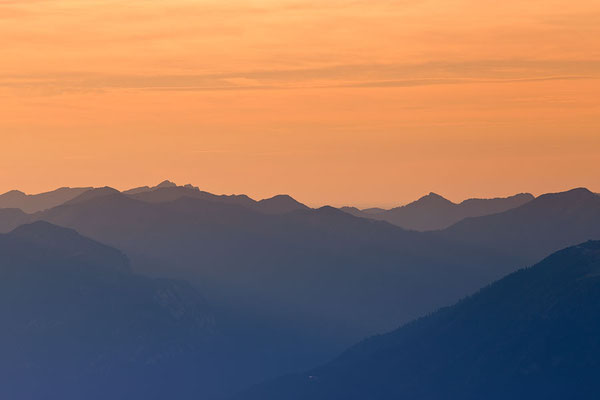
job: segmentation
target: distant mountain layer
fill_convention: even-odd
[[[64,203],[91,189],[92,188],[71,188],[63,187],[49,192],[32,195],[28,195],[22,192],[15,190],[0,195],[0,208],[18,208],[25,212],[30,213],[40,211],[54,207]]]
[[[569,248],[554,254],[535,266],[512,274],[453,306],[411,323],[389,334],[373,337],[355,346],[327,365],[303,374],[289,376],[258,387],[238,397],[239,400],[322,400],[339,399],[352,400],[425,399],[429,400],[460,399],[597,399],[600,388],[600,242],[596,241]]]
[[[237,205],[268,214],[281,214],[299,210],[304,210],[309,208],[287,195],[280,195],[267,199],[256,201],[245,195],[215,195],[207,192],[201,191],[197,188],[184,186],[175,186],[173,187],[158,187],[155,189],[130,194],[131,198],[151,203],[161,203],[173,201],[186,197],[223,203]]]
[[[534,198],[531,194],[525,193],[505,198],[483,199],[469,199],[457,204],[450,201],[434,193],[430,193],[416,201],[404,206],[386,210],[376,208],[363,210],[352,207],[343,207],[342,210],[356,216],[360,217],[386,221],[406,229],[421,231],[426,231],[444,229],[465,218],[483,216],[502,212],[522,205],[530,201]]]
[[[168,180],[165,180],[156,186],[152,187],[146,186],[138,187],[123,191],[124,194],[130,194],[130,195],[142,193],[147,192],[158,189],[164,188],[168,188],[177,187],[177,184],[174,183]],[[194,187],[190,185],[186,185],[185,187],[194,188]]]
[[[33,218],[31,215],[27,214],[20,209],[16,208],[0,208],[0,233],[5,233],[11,231],[17,227],[25,223],[30,222]]]
[[[482,249],[508,249],[529,264],[561,248],[592,239],[600,240],[600,196],[584,188],[577,188],[566,192],[545,194],[519,207],[497,214],[463,220],[443,231],[435,233],[459,242],[473,244]]]
[[[174,195],[172,201],[167,201],[172,191],[186,191],[186,188],[163,188],[142,194],[161,197],[160,201],[140,200],[109,189],[97,189],[58,207],[33,215],[6,212],[6,219],[0,211],[0,231],[19,223],[41,220],[72,228],[85,235],[123,250],[132,259],[134,267],[141,272],[189,280],[201,286],[204,293],[212,299],[247,315],[256,314],[282,321],[292,312],[304,321],[297,327],[306,327],[319,337],[337,341],[338,345],[365,335],[388,329],[453,301],[504,275],[538,260],[561,248],[587,240],[600,239],[600,197],[584,189],[542,196],[519,207],[495,215],[470,218],[445,230],[425,233],[407,231],[383,222],[354,217],[333,208],[304,209],[283,213],[266,213],[252,207],[228,202],[202,198],[203,192],[193,190],[199,197]]]
[[[197,187],[187,184],[183,186],[179,186],[170,181],[166,180],[154,187],[150,187],[146,186],[132,189],[122,192],[135,199],[147,202],[157,203],[173,201],[185,197],[220,202],[230,204],[240,205],[252,209],[269,214],[280,214],[309,208],[307,206],[299,202],[287,195],[278,195],[270,198],[257,201],[245,195],[216,195],[208,192],[202,191]]]
[[[144,186],[122,191],[123,194],[135,199],[152,203],[170,202],[184,197],[188,197],[243,206],[267,214],[280,214],[309,208],[287,195],[278,195],[270,198],[257,201],[245,195],[215,195],[201,190],[197,187],[187,184],[183,186],[179,186],[170,181],[166,180],[154,187]],[[94,188],[61,188],[51,192],[32,195],[27,195],[22,192],[15,190],[0,195],[0,209],[19,209],[27,213],[34,213],[55,207],[64,204],[71,204],[85,201],[111,193],[119,193],[119,191],[110,187]]]
[[[3,328],[0,332],[0,378],[0,398],[13,400],[57,398],[69,400],[82,399],[148,399],[169,398],[172,394],[177,398],[195,398],[202,393],[211,368],[204,359],[216,330],[212,313],[201,296],[188,284],[162,279],[152,279],[135,275],[130,270],[128,260],[121,252],[81,236],[73,230],[58,227],[45,222],[37,222],[17,228],[9,234],[0,235],[0,320]]]

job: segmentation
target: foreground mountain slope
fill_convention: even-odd
[[[600,240],[600,196],[584,188],[578,188],[564,192],[545,194],[522,206],[497,214],[475,218],[468,218],[439,233],[444,237],[490,249],[508,249],[526,263],[531,263],[550,254],[558,249],[573,245],[588,240]]]
[[[505,198],[483,199],[469,199],[457,204],[450,201],[435,193],[431,193],[407,205],[388,210],[374,209],[361,210],[347,206],[341,210],[356,216],[386,221],[406,229],[425,231],[443,229],[465,218],[489,215],[505,211],[522,205],[532,200],[533,196],[527,193],[519,194]]]
[[[600,371],[600,242],[589,242],[557,252],[533,267],[512,274],[453,306],[411,323],[389,334],[373,337],[357,345],[329,364],[304,374],[289,376],[256,388],[238,397],[243,400],[360,399],[492,399],[595,399],[600,391],[600,382],[597,378]]]
[[[52,191],[33,195],[29,195],[17,190],[10,191],[1,195],[0,196],[0,208],[18,208],[27,213],[32,213],[54,207],[64,203],[91,189],[90,187],[80,188],[72,188],[64,187]]]
[[[193,398],[203,391],[203,380],[210,369],[204,359],[215,330],[213,315],[202,297],[189,285],[181,282],[137,276],[130,271],[129,262],[121,252],[81,236],[74,231],[40,221],[20,227],[8,234],[0,235],[0,316],[3,326],[0,336],[0,374],[2,378],[0,397],[14,399],[103,399],[110,398],[151,399],[165,398],[172,394],[179,398]]]

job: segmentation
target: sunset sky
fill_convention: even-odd
[[[529,191],[535,194],[581,186],[600,192],[600,0],[508,0],[504,1],[472,0],[227,0],[0,0],[0,193],[14,188],[33,193],[65,186],[111,186],[122,189],[170,179],[216,193],[245,193],[258,199],[285,192],[310,205],[392,206],[434,191],[456,201],[468,197],[489,197]]]

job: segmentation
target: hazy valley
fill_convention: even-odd
[[[78,377],[64,395],[77,397],[85,387],[113,387],[112,391],[95,390],[99,396],[176,394],[180,398],[225,398],[262,381],[320,365],[366,337],[387,332],[471,295],[486,285],[566,247],[600,238],[600,196],[582,188],[555,194],[475,201],[478,216],[468,216],[447,228],[424,232],[403,229],[390,223],[328,207],[312,209],[285,195],[259,201],[243,195],[213,195],[190,185],[178,186],[166,181],[155,187],[143,187],[121,192],[110,188],[59,190],[65,202],[56,206],[54,193],[21,197],[26,209],[35,203],[38,211],[28,213],[18,208],[0,209],[0,228],[4,245],[2,268],[5,279],[4,317],[16,330],[7,332],[5,343],[19,343],[32,351],[11,353],[3,368],[14,374],[12,396],[27,395],[18,391],[27,377],[38,376],[63,354],[74,354],[52,368],[56,374],[40,380],[40,387],[28,387],[30,393],[59,390],[76,370]],[[352,398],[328,392],[342,385],[332,377],[331,384],[308,382],[306,388],[298,389],[305,378],[287,378],[242,395],[258,398]],[[439,224],[445,224],[448,201],[421,201],[413,220],[426,216],[429,224],[440,214]],[[476,335],[468,325],[484,319],[482,313],[460,318],[455,336]],[[363,399],[375,381],[365,381],[363,389],[347,389]],[[438,398],[439,394],[415,392],[415,398]],[[391,373],[400,373],[402,366],[382,364]],[[430,361],[443,369],[452,368],[440,361]],[[410,326],[430,323],[416,322],[397,332],[410,331]],[[418,379],[440,379],[423,373]],[[394,394],[408,388],[389,388]],[[38,348],[42,342],[53,351]],[[339,375],[345,382],[356,380]],[[73,311],[62,316],[65,307]]]

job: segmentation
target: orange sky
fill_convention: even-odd
[[[120,189],[169,179],[218,193],[246,193],[258,198],[286,192],[309,204],[396,205],[433,190],[456,201],[470,196],[493,196],[525,191],[539,193],[583,185],[600,192],[600,1],[594,0],[551,1],[423,0],[227,0],[0,0],[0,192],[15,188],[34,193],[68,185],[110,185]]]

